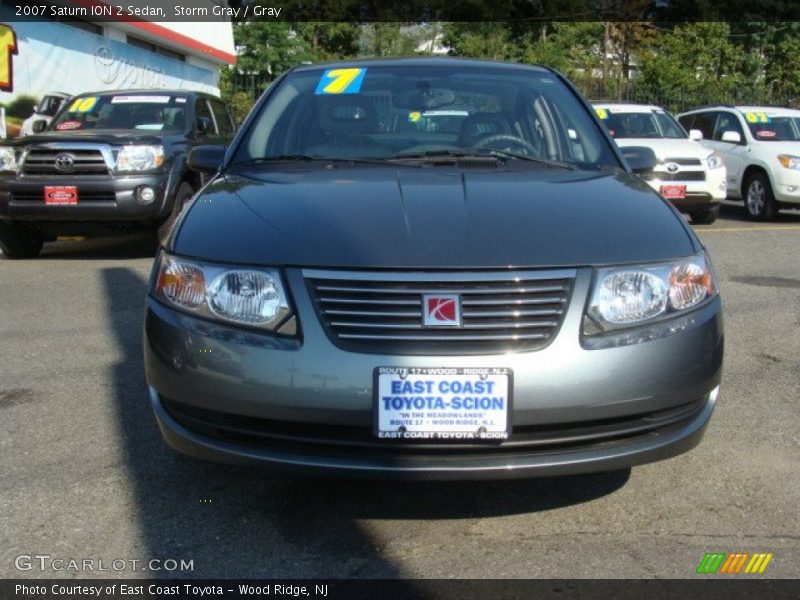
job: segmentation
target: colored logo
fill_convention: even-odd
[[[459,296],[456,294],[438,294],[436,295],[423,295],[423,326],[430,327],[461,327],[461,320]]]
[[[702,574],[763,574],[767,566],[774,556],[772,553],[754,553],[740,552],[738,553],[706,553],[698,568],[697,566],[696,572]]]
[[[354,94],[359,93],[367,68],[340,68],[338,69],[329,69],[324,72],[315,91],[316,95],[347,94]]]

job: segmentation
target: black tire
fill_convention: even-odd
[[[14,223],[8,223],[0,221],[0,249],[7,258],[14,259],[23,259],[36,257],[40,252],[43,246],[44,239],[41,233],[27,226]]]
[[[693,224],[711,225],[719,217],[720,211],[720,206],[717,205],[712,207],[708,207],[701,210],[694,210],[689,212]]]
[[[172,210],[168,218],[159,226],[157,231],[159,240],[163,241],[169,233],[173,225],[178,218],[186,204],[195,193],[193,187],[187,182],[182,182],[176,192]]]
[[[761,172],[756,172],[748,177],[744,183],[742,194],[744,203],[745,211],[749,219],[756,221],[770,221],[776,219],[778,212],[778,206],[773,193],[769,179],[765,173]]]

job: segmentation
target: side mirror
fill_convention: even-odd
[[[724,142],[728,142],[737,144],[741,144],[741,136],[739,132],[735,131],[729,131],[731,130],[723,132],[721,140]]]
[[[226,150],[224,146],[214,145],[206,145],[202,146],[198,146],[190,150],[187,160],[188,168],[200,173],[214,173],[218,171],[223,161]]]
[[[702,131],[698,129],[691,129],[689,132],[689,139],[692,140],[696,141],[701,140],[704,138]]]
[[[39,109],[39,106],[35,104],[32,108],[33,112],[33,113],[37,113]]]
[[[46,120],[42,119],[37,119],[33,121],[31,126],[34,133],[39,133],[43,132],[46,128],[48,124]]]
[[[198,134],[203,134],[207,133],[212,130],[212,124],[210,118],[206,117],[198,117],[196,120],[196,130]]]
[[[653,170],[657,163],[657,158],[652,149],[644,146],[631,146],[620,148],[623,156],[633,172],[639,174]]]

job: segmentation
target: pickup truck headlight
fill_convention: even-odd
[[[796,156],[782,154],[777,157],[781,165],[785,168],[796,170],[800,170],[800,157]]]
[[[701,253],[689,258],[658,264],[601,269],[597,271],[583,332],[587,335],[637,326],[679,315],[696,307],[705,301],[715,296],[718,292],[713,270],[705,254]]]
[[[275,331],[292,315],[279,272],[272,269],[253,268],[216,265],[174,257],[162,252],[160,256],[152,290],[155,296],[173,307],[210,319]]]
[[[706,164],[709,169],[715,169],[723,167],[724,165],[721,155],[715,153],[711,153],[706,159]]]
[[[0,147],[0,172],[17,172],[19,167],[17,156],[17,150],[12,147]]]
[[[117,157],[116,166],[115,170],[118,172],[136,172],[153,170],[161,167],[164,163],[164,150],[163,146],[157,145],[131,145],[122,147]]]

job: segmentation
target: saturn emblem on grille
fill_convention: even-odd
[[[54,162],[56,169],[63,171],[71,171],[73,167],[74,163],[74,157],[70,154],[66,153],[62,153],[57,155]]]
[[[667,164],[666,165],[666,171],[671,174],[675,174],[676,173],[680,170],[680,166],[676,163],[672,162]]]
[[[423,304],[423,326],[428,327],[458,327],[462,326],[460,304],[460,299],[458,294],[426,294],[422,296]]]

